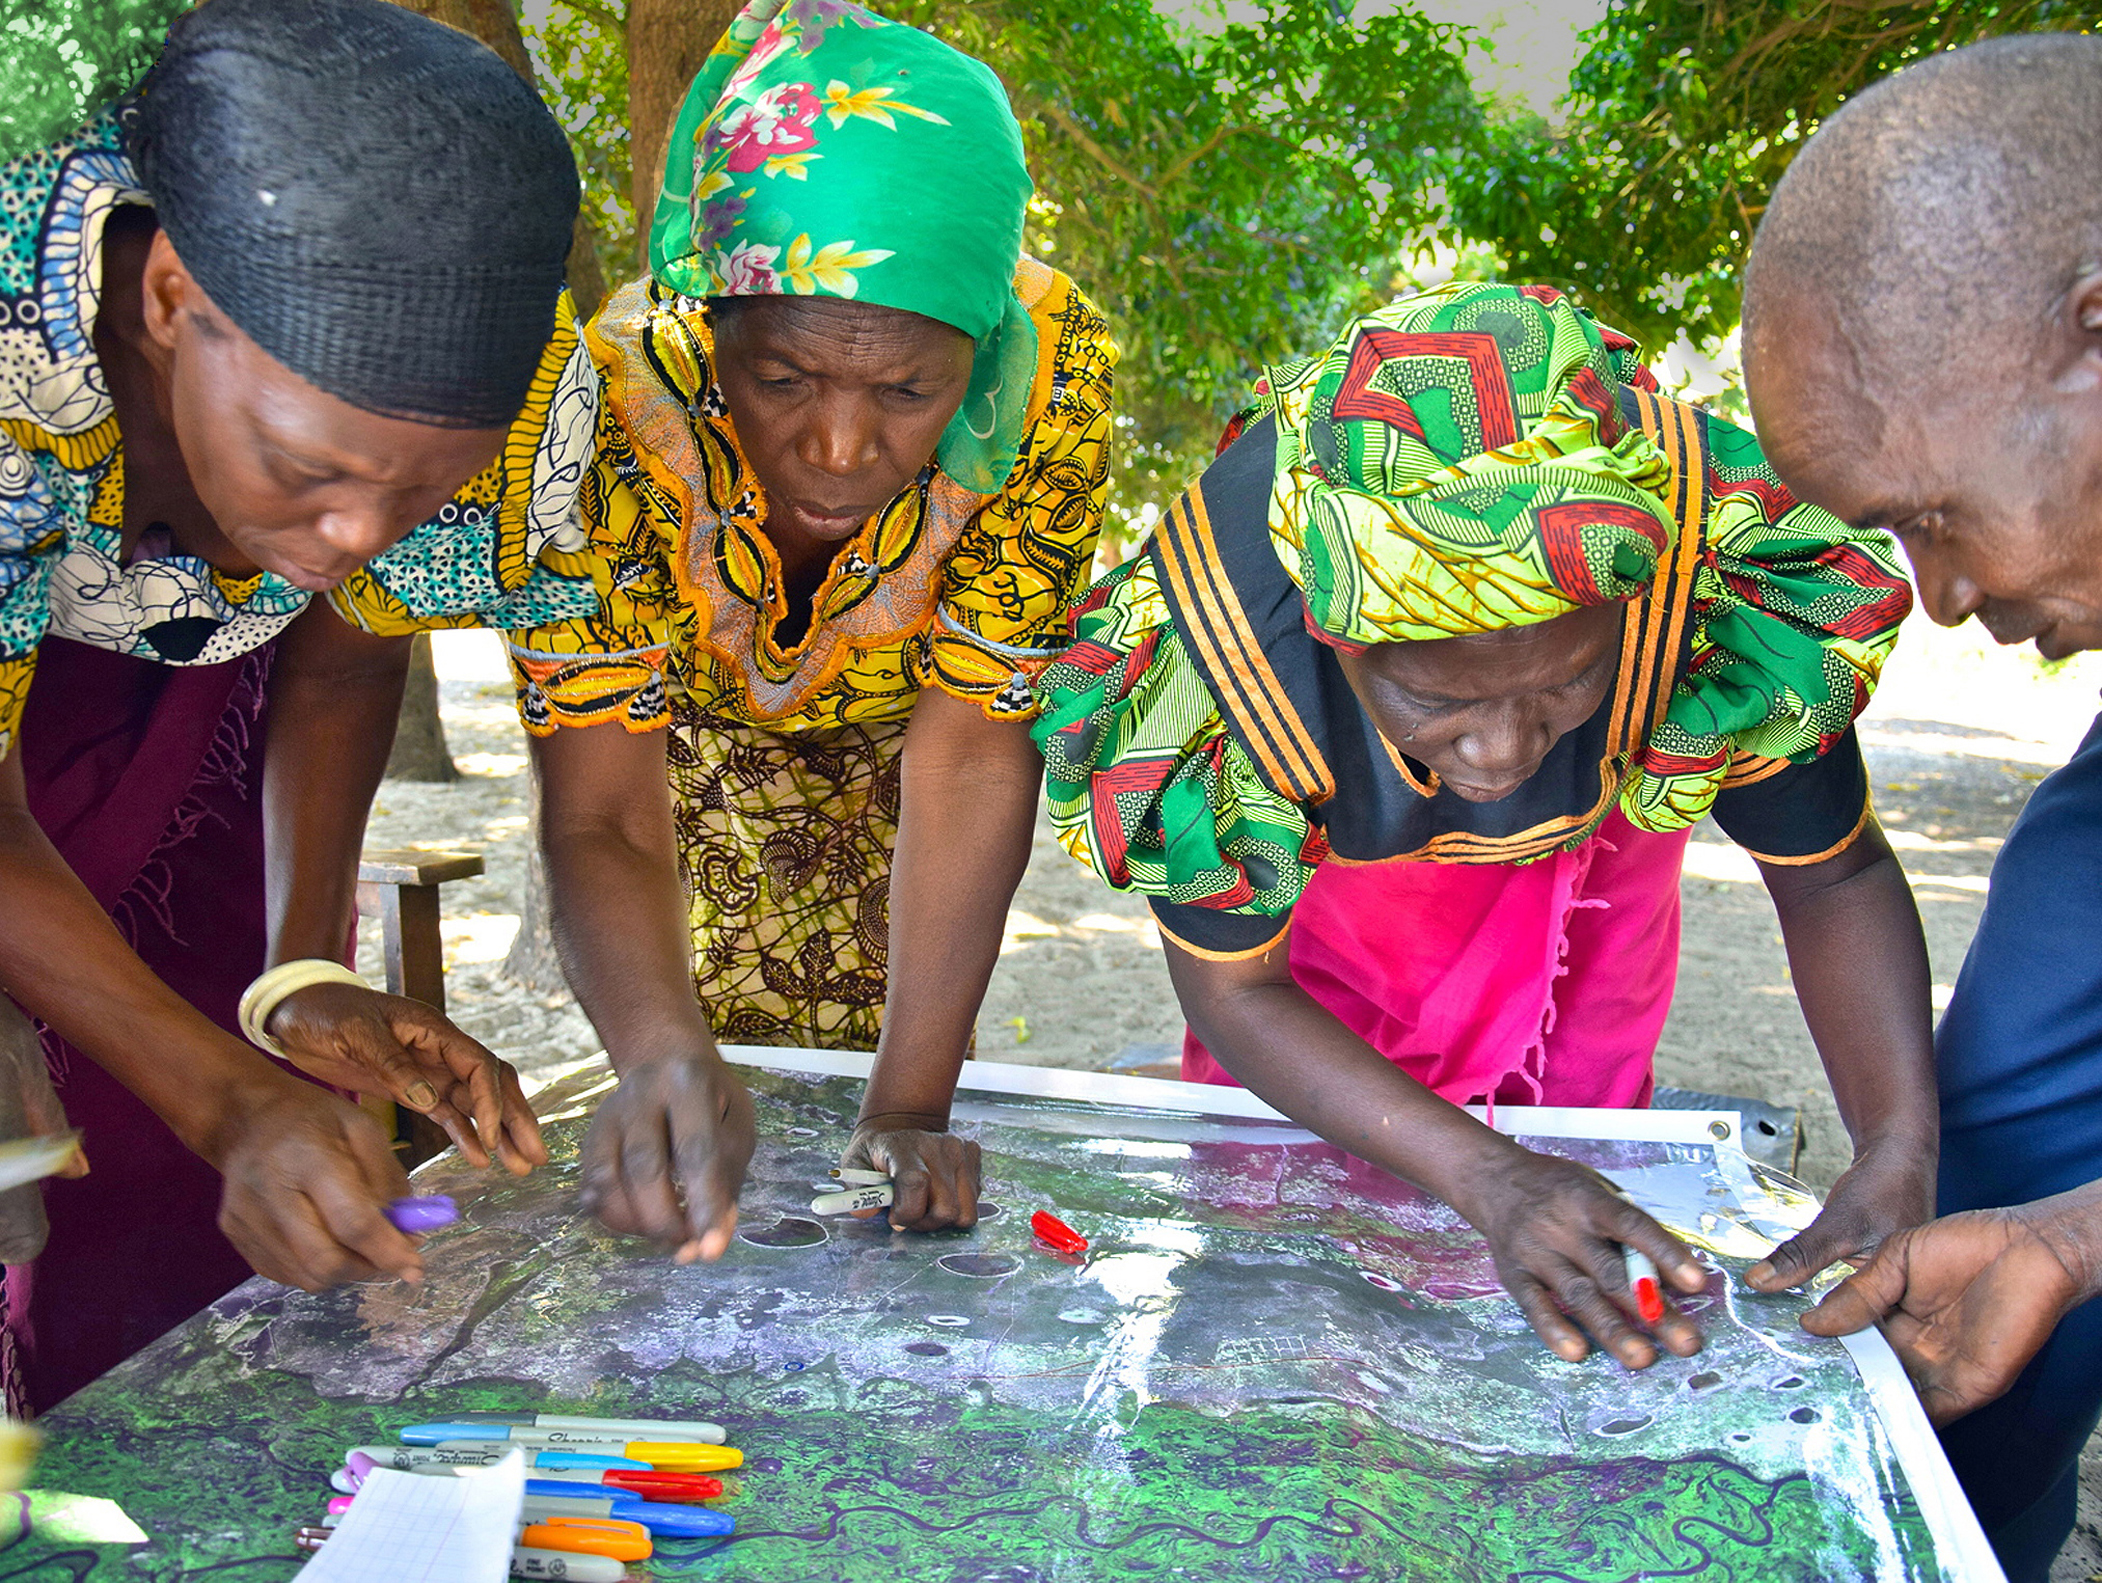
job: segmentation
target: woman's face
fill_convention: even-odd
[[[163,233],[155,235],[142,280],[145,353],[155,368],[163,415],[174,432],[193,491],[234,553],[207,555],[228,572],[265,569],[315,593],[330,590],[436,513],[461,486],[495,459],[506,431],[442,427],[370,413],[318,390],[271,357],[212,304],[181,264]]]
[[[1511,794],[1535,773],[1556,742],[1599,710],[1615,681],[1625,606],[1617,603],[1583,609],[1551,620],[1505,631],[1437,640],[1377,644],[1357,655],[1339,652],[1339,662],[1356,696],[1388,743],[1440,776],[1446,788],[1470,802],[1495,802]]]
[[[720,298],[713,304],[718,380],[742,449],[767,493],[769,531],[821,543],[845,542],[904,489],[928,462],[967,393],[976,347],[964,332],[918,314],[832,298]]]

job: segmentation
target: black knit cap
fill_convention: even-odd
[[[182,262],[215,304],[268,354],[320,390],[374,413],[448,426],[503,427],[516,418],[550,336],[580,195],[575,166],[563,132],[529,85],[497,55],[463,34],[381,0],[210,0],[177,22],[127,121],[127,150]]]

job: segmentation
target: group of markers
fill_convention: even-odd
[[[522,1519],[509,1570],[514,1577],[570,1580],[574,1583],[617,1583],[626,1577],[626,1562],[649,1558],[656,1537],[723,1537],[734,1533],[734,1518],[700,1504],[725,1493],[717,1473],[742,1466],[743,1452],[726,1446],[722,1427],[702,1421],[629,1420],[547,1414],[473,1413],[401,1429],[399,1445],[354,1447],[330,1480],[336,1494],[321,1525],[299,1529],[295,1540],[302,1550],[321,1549],[368,1476],[376,1468],[445,1478],[494,1465],[515,1448],[522,1450],[528,1472]],[[843,1188],[813,1200],[813,1212],[831,1214],[887,1208],[892,1200],[892,1181],[879,1173],[841,1169],[831,1173]],[[389,1220],[410,1234],[424,1234],[456,1219],[456,1206],[446,1198],[400,1199],[386,1209]],[[1069,1257],[1086,1252],[1089,1241],[1046,1212],[1031,1215],[1031,1230],[1045,1247]]]
[[[370,1472],[379,1467],[420,1475],[449,1476],[493,1465],[514,1448],[522,1448],[528,1474],[522,1520],[509,1568],[513,1577],[567,1579],[577,1583],[616,1583],[627,1576],[626,1562],[649,1558],[656,1537],[724,1537],[734,1532],[734,1518],[698,1504],[723,1494],[723,1481],[711,1475],[742,1466],[743,1452],[723,1445],[724,1429],[707,1422],[609,1419],[543,1414],[467,1413],[447,1422],[412,1425],[400,1431],[401,1445],[354,1447],[330,1481],[337,1494],[322,1525],[300,1529],[295,1540],[301,1549],[320,1549]]]

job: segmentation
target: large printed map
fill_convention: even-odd
[[[956,1114],[984,1145],[988,1216],[975,1231],[927,1237],[808,1214],[860,1097],[855,1082],[752,1071],[762,1132],[735,1250],[715,1267],[684,1267],[600,1229],[574,1205],[586,1084],[549,1129],[554,1165],[522,1183],[439,1162],[418,1186],[461,1198],[465,1221],[430,1240],[425,1286],[376,1285],[313,1298],[256,1280],[51,1414],[39,1484],[116,1501],[150,1541],[130,1546],[43,1536],[0,1555],[0,1579],[290,1579],[293,1528],[318,1516],[345,1448],[466,1409],[521,1409],[713,1418],[749,1456],[721,1506],[739,1519],[735,1540],[664,1543],[637,1578],[895,1583],[1078,1583],[1095,1579],[1775,1582],[1945,1578],[1919,1505],[1845,1351],[1799,1332],[1800,1299],[1756,1297],[1733,1278],[1759,1254],[1759,1186],[1729,1152],[1692,1144],[1541,1142],[1605,1169],[1704,1243],[1716,1272],[1697,1309],[1706,1350],[1634,1376],[1600,1357],[1572,1366],[1545,1352],[1499,1289],[1479,1240],[1443,1206],[1281,1123],[1009,1098],[967,1098]],[[1046,1208],[1092,1239],[1087,1255],[1061,1258],[1033,1242],[1026,1220]]]

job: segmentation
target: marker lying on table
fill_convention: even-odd
[[[434,1423],[408,1426],[399,1432],[404,1445],[467,1448],[493,1443],[539,1451],[581,1451],[638,1459],[654,1467],[685,1471],[709,1471],[741,1465],[743,1453],[727,1447],[675,1436],[660,1440],[630,1438],[618,1431],[603,1435],[589,1431],[526,1429],[494,1424],[463,1423]]]
[[[612,1503],[555,1501],[530,1497],[523,1502],[518,1543],[557,1550],[616,1556],[623,1559],[646,1559],[654,1547],[648,1525],[624,1514],[550,1509],[571,1506],[606,1506]],[[330,1499],[324,1523],[331,1530],[348,1514],[353,1501],[345,1496]],[[716,1537],[721,1519],[713,1532],[692,1537]]]
[[[449,1195],[436,1195],[425,1197],[405,1197],[391,1201],[383,1211],[386,1218],[401,1232],[412,1235],[424,1234],[454,1223],[459,1217],[456,1203]]]
[[[1625,1271],[1629,1287],[1635,1296],[1641,1320],[1652,1325],[1659,1322],[1665,1317],[1665,1306],[1658,1271],[1653,1261],[1636,1248],[1624,1246]]]
[[[657,1440],[691,1440],[720,1445],[727,1440],[723,1426],[704,1421],[688,1421],[591,1417],[540,1413],[464,1412],[451,1421],[466,1424],[495,1425],[524,1429],[579,1431]]]
[[[708,1473],[741,1466],[744,1460],[741,1450],[692,1442],[629,1442],[606,1449],[660,1471],[688,1473]],[[438,1449],[471,1449],[486,1442],[479,1440],[460,1439],[441,1442]],[[453,1426],[464,1429],[471,1426]]]
[[[527,1480],[523,1511],[527,1520],[536,1522],[549,1517],[607,1519],[638,1523],[653,1536],[683,1538],[714,1537],[734,1533],[735,1521],[728,1514],[701,1507],[647,1501],[628,1496],[579,1496],[569,1492],[575,1487]]]
[[[1059,1253],[1078,1253],[1086,1251],[1089,1246],[1088,1240],[1045,1211],[1037,1211],[1031,1217],[1029,1224],[1034,1236]]]
[[[654,1470],[649,1468],[553,1467],[528,1461],[528,1469],[537,1481],[577,1484],[581,1493],[597,1487],[621,1491],[643,1499],[680,1503],[715,1499],[724,1492],[721,1480],[696,1474]],[[331,1487],[342,1493],[354,1495],[374,1468],[396,1465],[355,1448],[346,1457],[346,1466],[331,1477]],[[471,1475],[489,1464],[462,1465],[426,1462],[396,1469],[423,1476]],[[549,1453],[566,1459],[568,1454]]]
[[[822,1215],[835,1215],[889,1207],[893,1203],[894,1187],[886,1182],[879,1185],[866,1185],[850,1187],[840,1191],[819,1194],[810,1201],[811,1213]]]
[[[353,1447],[346,1455],[346,1464],[362,1456],[378,1466],[399,1471],[414,1471],[434,1467],[479,1467],[496,1465],[511,1449],[506,1442],[474,1441],[442,1446],[411,1445]],[[600,1469],[649,1470],[650,1463],[605,1452],[544,1449],[522,1451],[526,1466],[535,1472],[554,1469]]]
[[[514,1577],[564,1579],[572,1583],[622,1583],[628,1576],[625,1561],[608,1555],[519,1545],[512,1550],[509,1573]],[[294,1540],[298,1548],[309,1551],[319,1550],[333,1531],[325,1526],[299,1529]]]

